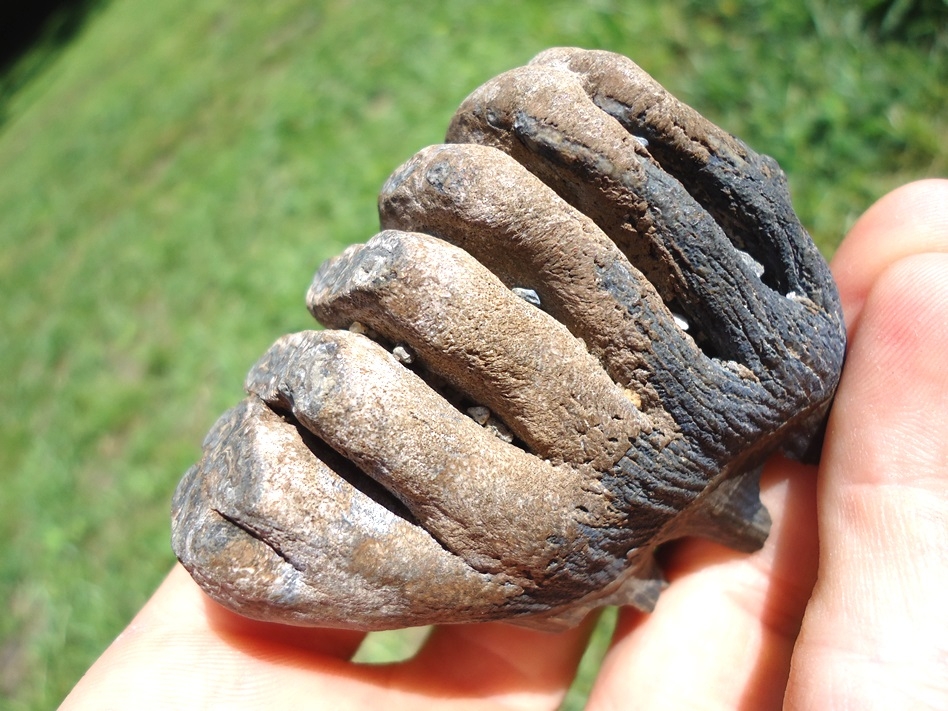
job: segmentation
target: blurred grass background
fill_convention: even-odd
[[[418,149],[440,141],[454,108],[475,86],[552,45],[577,45],[628,54],[678,96],[754,147],[776,157],[788,173],[799,214],[828,255],[857,215],[886,191],[913,178],[948,174],[948,4],[943,0],[786,1],[740,0],[532,0],[515,4],[496,0],[455,0],[450,3],[356,1],[111,0],[90,3],[86,19],[63,33],[60,21],[0,76],[0,482],[0,706],[10,710],[52,708],[144,602],[174,561],[168,543],[169,495],[216,416],[240,398],[243,374],[276,336],[312,326],[302,301],[312,273],[323,259],[376,231],[375,194],[388,173]],[[609,634],[605,624],[566,708],[579,708]],[[390,635],[373,642],[362,658],[386,659],[417,643],[409,636]]]

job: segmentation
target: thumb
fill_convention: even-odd
[[[793,709],[948,708],[948,612],[943,599],[948,579],[948,254],[929,252],[933,248],[948,249],[948,181],[910,185],[883,199],[858,223],[837,256],[841,290],[851,328],[850,351],[828,429],[819,482],[820,563],[817,581],[793,655],[785,707]]]

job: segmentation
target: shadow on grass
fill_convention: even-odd
[[[0,5],[0,26],[3,30],[0,40],[0,128],[8,120],[10,99],[23,87],[53,62],[63,50],[79,33],[93,13],[106,5],[109,0],[38,0],[30,3],[9,3]]]

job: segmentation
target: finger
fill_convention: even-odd
[[[198,708],[269,708],[280,707],[280,694],[294,692],[294,685],[304,682],[299,675],[335,669],[356,651],[365,633],[339,630],[316,630],[253,622],[223,609],[204,595],[180,564],[174,568],[149,602],[85,675],[60,708],[67,709],[135,708],[139,709]]]
[[[622,610],[613,643],[590,698],[589,709],[638,708],[760,709],[779,706],[789,668],[792,647],[815,576],[817,552],[814,499],[815,479],[812,468],[775,457],[764,471],[761,497],[775,519],[772,531],[763,549],[752,555],[739,554],[703,540],[686,540],[673,550],[665,566],[671,585],[663,594],[653,614],[646,616],[629,609]]]
[[[879,200],[860,218],[836,253],[832,263],[834,275],[838,285],[848,325],[853,325],[857,320],[870,289],[882,272],[902,257],[923,252],[948,252],[948,211],[944,207],[948,201],[948,180],[936,179],[912,183],[896,190]]]
[[[305,708],[362,709],[379,706],[389,709],[555,709],[570,683],[588,637],[591,622],[559,635],[537,632],[502,624],[457,626],[436,631],[416,659],[395,666],[352,665],[347,662],[365,636],[360,632],[298,628],[252,621],[229,612],[206,597],[180,565],[175,568],[144,609],[93,666],[62,705],[63,709],[137,708],[142,709],[238,708],[242,709]]]
[[[577,627],[561,633],[548,633],[525,629],[502,623],[479,625],[456,625],[437,628],[416,657],[395,670],[392,680],[398,687],[407,688],[430,686],[433,682],[440,687],[440,694],[457,700],[483,704],[484,708],[539,709],[557,709],[574,677],[594,622],[592,617]]]
[[[923,228],[915,239],[909,225],[903,225],[891,239],[902,238],[902,246],[886,248],[889,258],[899,260],[886,268],[867,249],[881,240],[881,225],[892,219],[891,208],[907,208],[940,186],[915,186],[882,201],[858,226],[855,245],[848,247],[854,263],[848,288],[849,301],[861,313],[828,431],[820,490],[821,563],[819,577],[797,646],[786,699],[789,708],[945,708],[948,703],[948,611],[943,601],[948,582],[948,373],[944,363],[948,345],[948,254],[927,254],[905,257],[905,253],[929,248],[940,240],[927,229],[948,215],[920,209]],[[865,279],[876,271],[880,274],[871,288],[865,288]]]

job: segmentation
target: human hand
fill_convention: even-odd
[[[762,481],[762,497],[775,520],[771,536],[763,550],[747,556],[698,539],[680,542],[668,551],[663,564],[671,583],[651,615],[623,608],[613,642],[590,697],[589,709],[654,708],[791,709],[948,708],[948,607],[942,602],[948,583],[948,213],[948,181],[929,181],[904,187],[881,200],[862,217],[839,250],[833,263],[851,336],[848,360],[833,409],[820,470],[776,457],[769,462]],[[562,634],[542,633],[500,623],[438,627],[415,658],[395,665],[359,665],[348,662],[364,636],[359,632],[291,628],[245,620],[215,605],[178,565],[144,608],[74,689],[62,708],[375,708],[556,708],[572,679],[592,623]]]

